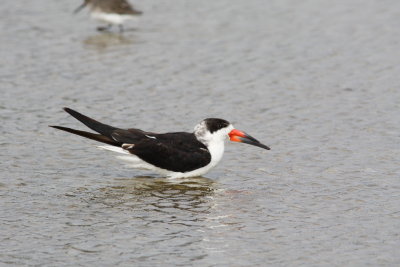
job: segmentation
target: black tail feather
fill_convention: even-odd
[[[91,129],[107,137],[111,140],[112,140],[111,136],[112,132],[118,129],[118,128],[113,127],[99,122],[80,113],[76,111],[66,107],[63,109],[72,116],[84,124]]]
[[[121,146],[122,143],[114,141],[113,139],[107,137],[100,134],[97,134],[84,131],[77,130],[65,127],[59,126],[49,126],[60,130],[62,130],[71,133],[81,136],[97,141],[111,145],[116,146]]]

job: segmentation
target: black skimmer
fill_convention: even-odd
[[[212,168],[216,166],[221,159],[224,151],[224,141],[229,137],[231,141],[245,143],[260,147],[268,150],[271,149],[244,132],[236,129],[226,120],[214,118],[209,118],[204,120],[195,126],[193,133],[181,132],[175,132],[159,134],[138,129],[121,129],[101,123],[80,113],[69,108],[64,108],[65,111],[97,133],[93,133],[60,126],[49,126],[54,128],[78,135],[107,144],[108,145],[99,147],[123,154],[120,158],[130,161],[133,165],[133,167],[155,171],[170,178],[196,177],[205,174]]]
[[[133,8],[134,7],[125,0],[84,0],[84,3],[73,12],[76,13],[88,5],[90,9],[91,18],[101,22],[107,23],[107,27],[98,27],[97,29],[100,31],[108,30],[112,25],[118,25],[121,32],[123,31],[123,23],[127,20],[132,20],[137,16],[143,13]]]

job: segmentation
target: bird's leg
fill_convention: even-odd
[[[122,33],[124,32],[124,29],[122,24],[117,25],[119,26],[119,32]]]
[[[112,24],[108,24],[107,26],[101,26],[97,27],[97,30],[100,31],[108,31],[112,26]]]

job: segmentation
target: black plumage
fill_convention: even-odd
[[[91,129],[97,132],[98,134],[82,131],[60,126],[51,126],[51,127],[78,135],[107,144],[123,148],[130,153],[135,155],[144,161],[160,168],[175,172],[189,172],[205,166],[211,162],[211,156],[206,146],[197,139],[194,133],[178,132],[161,134],[143,131],[139,129],[122,129],[101,123],[78,112],[68,108],[64,108],[64,110]]]
[[[212,133],[221,129],[229,126],[230,123],[227,121],[222,119],[216,118],[209,118],[204,120],[207,126],[207,129]]]

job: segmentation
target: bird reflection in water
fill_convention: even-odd
[[[109,207],[130,207],[136,209],[138,208],[142,210],[157,212],[185,211],[204,212],[210,208],[210,202],[215,190],[215,182],[210,179],[202,177],[174,179],[157,178],[143,176],[130,179],[116,179],[113,186],[100,189],[102,193],[95,198]]]
[[[83,42],[86,47],[100,51],[103,51],[111,47],[118,46],[126,45],[130,45],[133,44],[133,40],[124,35],[118,33],[110,32],[104,32],[106,33],[95,34],[97,35],[90,36],[83,41]]]

